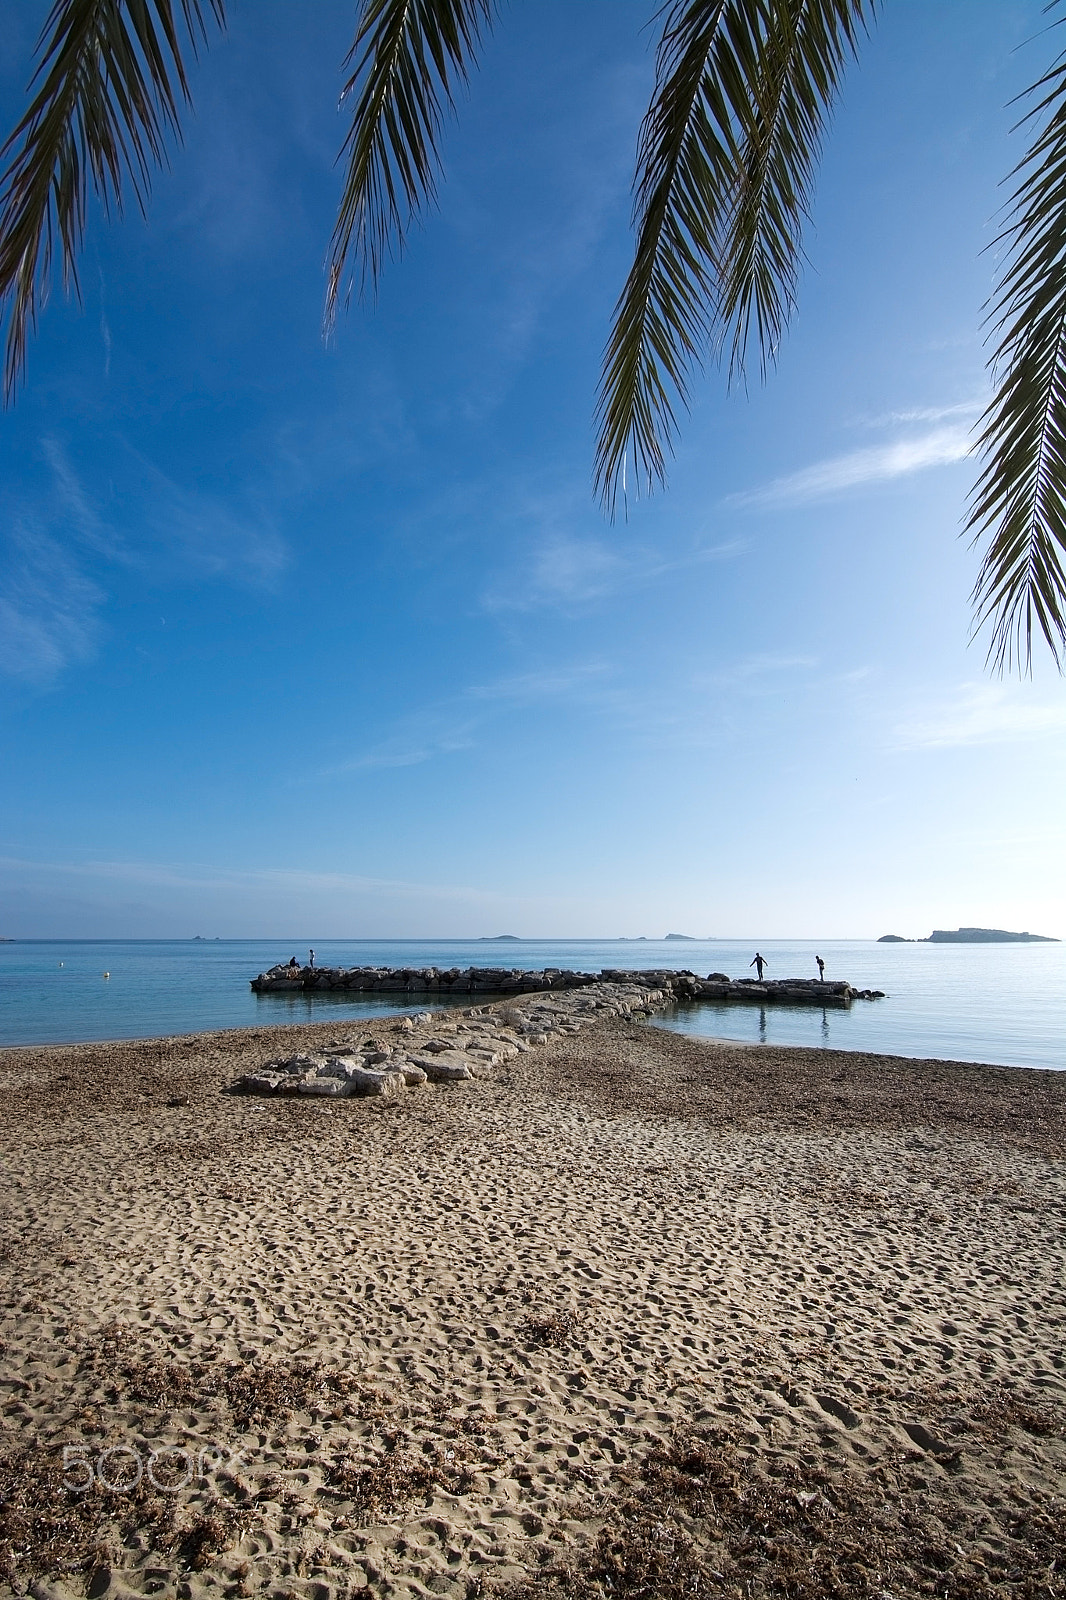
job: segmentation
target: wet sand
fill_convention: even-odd
[[[283,1048],[321,1048],[338,1024],[0,1053],[0,1594],[374,1596],[526,1594],[1063,1595],[1066,1372],[1066,1075],[841,1053],[718,1044],[617,1020],[519,1056],[485,1080],[411,1090],[395,1104],[232,1097],[224,1087]]]

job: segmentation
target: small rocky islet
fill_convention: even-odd
[[[884,943],[915,943],[919,942],[976,944],[999,943],[1037,943],[1062,942],[1056,938],[1024,932],[1011,932],[1006,930],[980,927],[961,926],[956,930],[935,929],[926,939],[912,939],[896,934],[882,935],[877,942]]]
[[[323,1052],[283,1055],[244,1075],[233,1086],[234,1093],[300,1095],[322,1098],[371,1097],[388,1100],[427,1083],[451,1083],[486,1076],[500,1063],[610,1017],[640,1018],[679,1000],[738,998],[751,1002],[850,1004],[851,1000],[884,998],[882,992],[814,980],[730,980],[725,974],[711,974],[704,980],[689,972],[604,973],[599,976],[554,970],[538,973],[484,969],[440,973],[435,969],[326,969],[279,966],[251,981],[254,990],[347,988],[359,992],[425,993],[434,979],[437,993],[511,992],[516,998],[462,1011],[427,1012],[396,1018],[372,1035],[334,1039]]]

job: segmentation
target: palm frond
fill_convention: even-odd
[[[484,32],[494,21],[494,0],[364,0],[356,36],[344,65],[351,70],[341,98],[357,93],[351,124],[340,155],[346,158],[345,184],[330,247],[326,317],[331,324],[348,258],[354,254],[361,285],[374,284],[391,244],[400,249],[411,221],[435,195],[441,133],[446,110],[455,111],[455,87],[466,82]]]
[[[29,107],[0,150],[0,160],[8,160],[0,180],[0,311],[9,316],[4,371],[4,399],[9,399],[25,369],[28,339],[48,292],[57,240],[61,254],[63,286],[78,293],[77,255],[84,236],[89,181],[104,206],[121,210],[123,180],[127,178],[143,211],[154,165],[165,163],[167,135],[179,137],[178,106],[190,98],[180,44],[174,0],[55,0],[38,43],[39,65],[29,88],[40,85]],[[194,54],[206,31],[203,0],[180,0],[180,12]],[[217,23],[224,26],[224,0],[206,0]]]
[[[665,480],[665,456],[676,434],[676,408],[687,404],[688,379],[706,351],[730,346],[730,376],[742,375],[751,331],[757,335],[763,368],[773,360],[792,311],[823,130],[846,62],[874,16],[877,0],[675,0],[666,10],[652,101],[640,132],[634,221],[638,237],[634,262],[619,301],[604,358],[597,413],[596,487],[612,512],[627,459],[632,454],[637,490]]]
[[[976,612],[975,628],[992,626],[987,660],[999,669],[1031,670],[1034,625],[1061,669],[1066,651],[1066,207],[1066,57],[1028,92],[1043,95],[1027,117],[1043,124],[1013,175],[1021,178],[1010,200],[1010,222],[996,243],[1007,247],[991,319],[996,342],[990,362],[996,391],[981,421],[978,446],[985,459],[972,496],[967,527],[974,531],[974,543],[992,534],[972,597]]]

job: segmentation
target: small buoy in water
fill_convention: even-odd
[[[106,979],[110,978],[110,971],[105,971],[102,976]]]
[[[61,968],[65,966],[64,962],[60,961],[59,966]]]

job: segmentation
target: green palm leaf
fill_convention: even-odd
[[[1008,246],[991,319],[997,341],[991,361],[996,390],[982,420],[979,446],[985,458],[971,501],[968,523],[977,543],[983,534],[992,533],[972,598],[977,612],[976,627],[991,625],[988,659],[1001,671],[1014,665],[1030,670],[1034,626],[1040,631],[1060,667],[1066,650],[1066,199],[1066,60],[1061,60],[1030,92],[1046,91],[1025,120],[1047,118],[1015,172],[1022,178],[1010,200],[1011,221],[996,243]]]
[[[28,335],[47,296],[57,240],[61,253],[64,288],[78,290],[76,256],[84,235],[89,181],[105,208],[121,209],[123,178],[127,178],[143,211],[148,197],[152,166],[165,163],[167,135],[180,136],[177,102],[190,100],[173,0],[55,0],[38,44],[39,65],[31,86],[43,79],[28,110],[0,150],[0,159],[9,161],[0,179],[0,310],[9,315],[3,389],[8,400],[25,369]],[[180,0],[180,9],[193,51],[206,32],[202,0]],[[206,0],[219,26],[224,24],[224,0]]]
[[[843,69],[873,15],[877,0],[673,0],[667,11],[657,62],[655,91],[640,134],[634,222],[639,236],[634,262],[619,301],[604,358],[597,414],[599,432],[595,468],[596,488],[611,511],[631,455],[637,490],[665,480],[665,456],[676,434],[676,408],[687,403],[688,377],[707,349],[730,347],[730,376],[743,374],[750,333],[757,336],[763,368],[773,360],[795,303],[802,244],[822,135]]]
[[[446,110],[455,110],[454,86],[465,82],[476,59],[482,32],[493,24],[494,0],[364,0],[357,33],[345,64],[351,70],[341,98],[357,93],[351,125],[340,155],[347,157],[344,189],[330,248],[327,301],[327,325],[332,321],[348,257],[355,256],[362,285],[375,282],[393,240],[401,248],[411,220],[435,197],[441,133]]]

